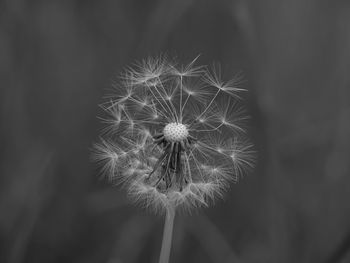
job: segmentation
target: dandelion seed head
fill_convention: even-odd
[[[209,71],[204,66],[195,66],[196,58],[184,67],[168,61],[164,56],[144,60],[127,69],[122,76],[122,82],[111,99],[100,107],[109,115],[102,120],[107,124],[107,132],[102,135],[101,142],[95,145],[93,159],[102,166],[102,172],[110,181],[124,184],[132,200],[160,212],[166,208],[180,206],[189,210],[194,207],[207,206],[216,198],[222,196],[230,182],[236,182],[254,163],[254,152],[252,146],[245,137],[245,131],[240,125],[246,118],[237,101],[241,90],[238,86],[238,79],[223,81],[219,72]]]

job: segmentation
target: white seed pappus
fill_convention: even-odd
[[[102,132],[100,142],[95,144],[93,157],[102,167],[102,174],[114,183],[123,183],[132,199],[146,206],[159,210],[180,206],[188,209],[202,205],[207,206],[216,196],[221,196],[230,182],[237,182],[247,168],[253,168],[254,153],[252,144],[247,140],[245,131],[242,127],[247,118],[240,104],[239,93],[245,90],[240,87],[242,77],[238,76],[226,82],[221,79],[220,72],[195,65],[197,58],[184,67],[163,57],[145,59],[124,71],[120,82],[114,86],[114,94],[101,106],[109,116],[103,119],[107,126]]]

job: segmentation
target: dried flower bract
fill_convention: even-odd
[[[94,159],[102,165],[102,171],[111,181],[124,184],[134,200],[158,210],[180,206],[187,208],[200,205],[206,205],[217,196],[221,196],[230,181],[237,181],[247,168],[252,167],[253,155],[252,146],[245,138],[245,132],[241,126],[247,118],[239,104],[239,93],[243,90],[240,86],[241,78],[237,77],[225,83],[220,77],[220,73],[195,64],[197,58],[187,65],[181,66],[162,57],[146,59],[123,72],[121,84],[115,86],[115,94],[102,107],[109,115],[104,120],[107,125],[101,136],[101,142],[94,146]]]

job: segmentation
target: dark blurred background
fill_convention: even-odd
[[[101,113],[98,106],[120,70],[136,60],[166,52],[185,64],[201,53],[198,64],[221,62],[224,76],[229,78],[239,71],[244,71],[248,92],[244,100],[251,116],[249,132],[258,152],[258,162],[255,171],[231,187],[224,200],[209,208],[177,216],[171,262],[281,263],[298,262],[350,263],[350,104],[350,2],[339,0],[220,0],[88,1],[42,1],[2,0],[0,4],[0,198],[0,262],[19,263],[39,262],[112,263],[157,262],[161,241],[163,218],[132,205],[125,195],[125,191],[98,179],[96,165],[90,162],[90,146],[97,139],[101,124],[96,117]]]

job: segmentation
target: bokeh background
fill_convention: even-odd
[[[259,156],[256,169],[231,188],[225,199],[213,207],[177,216],[171,262],[284,263],[298,262],[339,263],[350,262],[350,54],[350,2],[343,0],[154,0],[44,1],[2,0],[0,4],[0,241],[0,262],[19,263],[61,262],[88,263],[116,263],[157,262],[161,241],[163,218],[134,206],[126,199],[124,190],[110,185],[97,177],[98,169],[90,160],[90,146],[97,138],[101,125],[96,116],[101,113],[98,106],[120,70],[136,60],[166,52],[185,64],[201,53],[199,64],[221,63],[224,76],[230,77],[239,71],[244,72],[246,90],[245,103],[251,116],[249,132]]]

